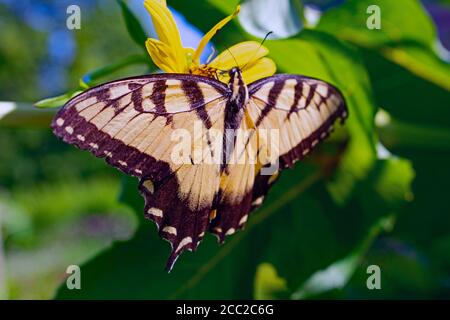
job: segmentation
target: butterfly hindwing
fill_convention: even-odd
[[[221,175],[219,191],[217,195],[214,218],[211,221],[209,228],[212,233],[216,235],[221,243],[224,241],[225,237],[234,233],[238,230],[244,227],[252,207],[253,190],[254,186],[257,167],[256,161],[257,143],[257,137],[251,126],[244,118],[235,132],[234,148],[231,151],[227,164]]]

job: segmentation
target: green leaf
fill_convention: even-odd
[[[35,106],[39,108],[57,108],[62,106],[69,100],[82,92],[81,90],[73,90],[62,95],[54,97],[41,100],[35,103]]]
[[[281,293],[287,290],[286,280],[279,277],[275,268],[272,264],[268,263],[261,263],[257,268],[256,272],[254,290],[255,290],[254,297],[257,300],[267,300],[274,299]]]
[[[446,127],[429,125],[425,124],[411,123],[394,119],[385,110],[380,110],[377,115],[377,119],[381,119],[378,128],[380,139],[384,145],[394,148],[413,148],[425,150],[450,150],[450,129]]]
[[[148,56],[138,55],[131,55],[117,62],[101,67],[86,74],[81,79],[82,83],[88,86],[92,86],[96,81],[101,78],[111,74],[119,70],[123,69],[132,65],[140,64],[144,64],[148,65],[150,69],[155,69],[155,67],[151,60]]]
[[[374,189],[383,199],[387,203],[392,206],[407,201],[411,201],[413,198],[413,192],[411,186],[413,180],[415,176],[415,174],[410,161],[400,158],[392,157],[387,160],[380,160],[378,165],[380,168],[377,174],[377,178],[374,182]]]
[[[442,249],[438,249],[448,238],[450,227],[450,203],[448,199],[448,191],[450,187],[450,171],[447,166],[450,161],[450,153],[448,148],[425,148],[412,144],[404,146],[400,145],[395,148],[396,153],[411,159],[416,175],[413,185],[414,198],[403,209],[394,232],[395,239],[390,239],[390,253],[380,249],[372,254],[370,262],[384,265],[383,275],[385,278],[382,298],[399,297],[421,299],[444,299],[449,296],[450,292],[448,281],[450,267],[448,250],[444,256]],[[370,298],[374,296],[366,293],[364,297]]]
[[[291,298],[295,300],[303,299],[335,289],[341,289],[346,285],[359,263],[359,258],[357,254],[352,254],[332,264],[325,269],[315,273],[296,291],[292,294]]]
[[[356,249],[347,256],[333,263],[323,270],[318,271],[313,274],[292,294],[291,298],[295,300],[309,298],[332,290],[344,288],[356,270],[370,246],[379,234],[384,231],[391,231],[395,220],[393,216],[389,216],[380,219],[369,231],[367,235]]]
[[[430,81],[446,90],[450,90],[450,65],[439,58],[435,47],[437,36],[436,31],[431,19],[426,13],[419,1],[413,0],[400,0],[396,1],[386,0],[351,0],[335,9],[327,11],[322,17],[317,29],[334,35],[339,38],[350,42],[367,49],[373,50],[388,60],[400,65],[414,74]],[[381,29],[370,30],[366,23],[371,14],[365,12],[370,5],[378,5],[381,13]]]
[[[292,299],[303,299],[322,294],[330,291],[344,288],[350,280],[375,240],[383,232],[391,232],[398,213],[401,206],[412,200],[412,194],[411,185],[415,174],[410,162],[407,160],[398,158],[394,156],[391,156],[386,159],[378,160],[369,177],[364,182],[356,195],[361,206],[365,219],[376,219],[374,224],[369,228],[361,242],[345,257],[334,262],[325,268],[312,274],[292,295]]]
[[[129,34],[136,44],[140,47],[146,52],[145,43],[148,38],[143,28],[138,19],[137,19],[129,8],[125,0],[117,0],[118,3],[121,9],[123,18],[124,18],[125,24]]]
[[[450,96],[448,90],[436,85],[428,80],[413,74],[408,70],[400,66],[371,50],[361,49],[364,60],[370,75],[372,87],[378,104],[390,114],[393,120],[412,125],[424,126],[426,128],[436,126],[436,129],[448,129],[450,126]],[[419,139],[416,143],[423,144],[423,139]]]

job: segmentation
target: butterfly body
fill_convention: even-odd
[[[347,117],[347,110],[342,95],[336,88],[320,80],[294,75],[279,75],[262,79],[248,85],[244,83],[241,72],[237,67],[229,70],[230,82],[226,84],[207,77],[181,74],[161,74],[136,77],[111,82],[88,90],[69,101],[55,116],[52,125],[55,134],[67,142],[105,159],[111,165],[139,179],[139,189],[145,200],[145,215],[157,224],[160,235],[171,243],[173,249],[166,267],[170,270],[183,250],[195,250],[207,231],[215,234],[222,243],[227,236],[244,227],[250,213],[261,204],[282,169],[290,167],[305,156],[329,134],[335,121]]]
[[[231,90],[232,94],[231,93],[230,101],[235,103],[237,107],[242,108],[246,106],[249,98],[249,94],[247,85],[243,82],[242,72],[239,68],[235,67],[229,71],[230,80],[228,85]]]

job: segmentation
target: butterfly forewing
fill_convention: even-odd
[[[178,127],[193,128],[188,122],[198,120],[205,123],[205,126],[212,126],[212,122],[222,115],[219,109],[214,114],[209,114],[204,109],[213,105],[220,105],[228,88],[217,81],[185,75],[151,75],[116,81],[91,89],[79,95],[70,101],[57,113],[52,124],[54,132],[65,141],[87,150],[99,157],[105,157],[110,164],[130,174],[140,177],[152,175],[156,172],[164,176],[160,171],[161,161],[168,162],[162,148],[170,146],[170,136],[169,132]],[[159,150],[155,155],[155,148]]]
[[[347,116],[347,109],[342,95],[336,88],[325,82],[316,79],[294,75],[277,75],[254,82],[249,88],[250,97],[249,104],[246,110],[258,129],[278,130],[279,142],[277,150],[279,154],[279,163],[281,168],[291,167],[297,160],[301,159],[306,155],[322,140],[327,137],[332,130],[334,122],[338,119],[344,120]],[[271,150],[269,146],[263,149]],[[265,141],[264,136],[260,141]]]

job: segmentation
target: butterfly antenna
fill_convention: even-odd
[[[235,57],[232,53],[230,49],[229,48],[225,49],[228,51],[233,58],[235,62],[237,67],[239,68],[239,65],[236,58]]]
[[[221,73],[222,74],[224,74],[228,72],[227,70],[221,69],[217,67],[214,67],[214,69],[215,69]],[[219,55],[219,60],[217,64],[218,65],[222,64],[221,63],[222,56]],[[214,47],[213,50],[215,50]]]
[[[271,31],[267,33],[261,42],[258,48],[255,52],[255,53],[249,61],[243,66],[242,70],[253,60],[258,53],[261,48],[262,47],[264,43],[273,32],[274,31]]]

